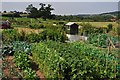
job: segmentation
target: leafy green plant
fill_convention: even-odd
[[[40,39],[43,41],[46,40],[44,41],[51,40],[56,41],[65,42],[66,39],[67,41],[67,38],[65,32],[62,30],[57,29],[56,31],[56,29],[52,30],[53,29],[48,29],[39,34],[40,35]]]
[[[8,29],[10,30],[6,29],[8,30],[3,30],[2,32],[2,36],[5,36],[1,38],[3,39],[2,40],[4,44],[8,43],[7,44],[12,42],[13,41],[17,41],[19,39],[19,35],[20,35],[17,31],[16,29]]]
[[[10,44],[13,46],[13,50],[17,52],[18,51],[22,51],[26,53],[26,54],[30,54],[31,52],[31,44],[26,42],[18,41],[16,41]]]
[[[19,69],[23,69],[23,70],[30,66],[30,61],[27,54],[25,52],[19,51],[15,53],[14,56],[14,61],[16,65]]]
[[[108,44],[107,41],[108,43],[108,38],[110,38],[110,39],[113,43],[114,44],[118,43],[119,40],[118,37],[113,36],[115,37],[111,36],[110,36],[106,34],[90,34],[88,39],[89,43],[94,45],[95,46],[105,48],[109,45]]]
[[[34,71],[30,68],[28,68],[24,70],[24,75],[25,73],[24,78],[26,80],[39,80],[36,75],[35,71]]]
[[[27,54],[31,54],[31,45],[30,44],[26,42],[15,41],[11,43],[12,44],[6,45],[4,44],[1,50],[3,56],[5,56],[9,55],[13,56],[14,53],[18,51],[22,51],[26,53]]]
[[[37,29],[46,28],[43,24],[39,24],[33,23],[28,26],[32,29]]]
[[[27,41],[32,43],[37,42],[39,42],[41,40],[41,36],[40,38],[39,34],[33,33],[29,34],[28,33],[27,38],[28,38]]]
[[[46,41],[48,42],[43,42],[37,43],[33,45],[32,54],[33,54],[33,58],[37,64],[38,64],[41,71],[43,71],[47,79],[48,78],[54,78],[71,79],[103,79],[105,78],[110,79],[114,78],[114,75],[120,73],[114,73],[115,67],[117,67],[111,64],[116,61],[117,62],[114,55],[108,55],[107,56],[106,51],[102,51],[91,45],[80,42],[70,43],[65,44],[65,43],[56,42],[50,41]]]
[[[3,34],[4,37],[1,37],[4,39],[2,39],[4,44],[9,44],[15,41],[25,41],[33,43],[36,42],[50,40],[56,41],[65,42],[66,38],[67,39],[65,31],[64,32],[65,28],[64,27],[56,26],[51,25],[53,26],[48,25],[50,26],[46,28],[47,29],[42,32],[38,33],[35,33],[27,34],[23,31],[21,32],[17,32],[19,31],[15,29],[9,30],[3,30],[2,34]]]
[[[1,53],[2,51],[2,56],[13,55],[15,51],[14,51],[12,46],[3,46],[2,50]]]
[[[31,69],[31,64],[30,66],[31,62],[28,56],[25,52],[19,51],[15,53],[14,56],[14,62],[17,68],[18,67],[23,73],[23,78],[26,80],[30,80],[28,79],[34,80],[38,80],[38,79],[34,70]]]

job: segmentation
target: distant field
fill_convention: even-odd
[[[83,22],[85,23],[89,23],[94,26],[97,27],[101,27],[109,25],[107,24],[112,24],[114,26],[112,27],[117,27],[118,25],[118,23],[114,22]],[[79,24],[84,23],[82,22],[76,22]]]

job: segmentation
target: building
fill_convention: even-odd
[[[65,35],[67,36],[69,41],[66,42],[69,42],[80,41],[80,40],[87,41],[87,38],[89,38],[85,36],[81,36],[78,34],[79,30],[78,29],[83,27],[73,22],[70,22],[65,25],[69,27],[68,28],[69,33]]]
[[[79,25],[73,22],[69,22],[65,25],[68,26],[69,34],[74,35],[78,34],[78,29]]]

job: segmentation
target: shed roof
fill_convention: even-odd
[[[73,22],[69,22],[65,25],[69,26],[77,23]]]

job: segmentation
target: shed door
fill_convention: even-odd
[[[71,25],[70,28],[70,34],[78,34],[78,25]]]

